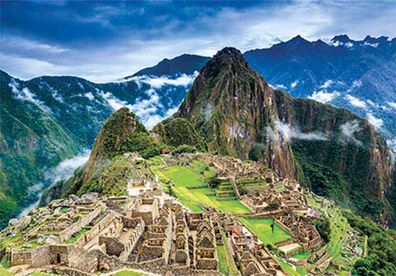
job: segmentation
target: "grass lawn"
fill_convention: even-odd
[[[228,270],[226,275],[239,275],[239,273],[232,255],[231,254],[231,249],[230,251],[229,245],[227,241],[227,237],[226,237],[224,232],[221,232],[222,238],[224,243],[224,247],[226,251],[226,255],[228,266]]]
[[[277,224],[275,225],[273,234],[271,229],[272,219],[270,218],[249,218],[241,217],[240,219],[243,224],[250,230],[265,244],[273,244],[287,240],[292,238],[290,234],[287,231]]]
[[[226,253],[227,255],[226,250],[224,245],[218,245],[217,248],[218,257],[219,265],[219,269],[222,274],[228,275],[228,271],[229,271],[227,258]]]
[[[143,273],[134,271],[132,270],[123,270],[119,271],[113,274],[110,275],[112,276],[139,276],[144,275]]]
[[[301,261],[304,260],[308,259],[311,255],[311,254],[312,253],[308,252],[303,251],[303,252],[298,253],[291,256],[291,257]]]
[[[205,182],[202,176],[189,168],[180,166],[169,166],[167,170],[161,171],[162,174],[174,182],[173,190],[175,194],[183,204],[195,212],[201,212],[202,210],[199,206],[200,204],[209,207],[215,208],[221,211],[236,214],[244,214],[251,213],[250,209],[249,209],[238,200],[219,200],[219,197],[209,194],[213,194],[216,192],[208,188],[200,188],[196,189],[196,187],[205,187]]]
[[[30,276],[50,276],[57,275],[59,274],[50,273],[38,272],[34,272],[29,275]]]
[[[294,267],[285,261],[281,259],[277,258],[276,259],[277,261],[286,272],[291,276],[295,276],[308,275],[303,267],[299,267],[297,266],[295,270]]]
[[[205,184],[201,176],[189,168],[181,166],[170,166],[166,169],[168,170],[163,171],[164,175],[171,179],[177,186],[190,187],[204,186]]]
[[[13,274],[1,266],[0,267],[0,275],[3,276],[12,276],[15,274]]]

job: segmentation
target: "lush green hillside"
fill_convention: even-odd
[[[0,113],[1,122],[0,130],[0,229],[7,223],[9,218],[16,215],[21,209],[21,207],[29,203],[36,195],[29,189],[43,180],[42,172],[44,168],[53,166],[59,163],[63,159],[71,157],[77,153],[78,149],[77,143],[74,142],[69,133],[62,128],[53,116],[35,104],[28,101],[23,105],[19,104],[19,99],[14,97],[14,93],[13,89],[18,89],[19,83],[6,74],[1,73]]]
[[[153,133],[157,134],[159,139],[165,144],[175,147],[183,145],[188,145],[193,146],[201,150],[205,150],[206,148],[205,142],[189,121],[183,118],[170,118],[163,121],[157,125],[153,128]]]
[[[122,157],[122,153],[133,152],[137,152],[146,159],[159,154],[163,146],[151,137],[150,133],[146,129],[138,120],[135,115],[126,108],[121,108],[107,119],[100,132],[97,138],[87,163],[84,167],[77,171],[73,177],[66,181],[61,181],[46,193],[53,198],[74,194],[80,195],[89,192],[97,192],[107,194],[114,194],[117,189],[113,186],[123,179],[125,180],[125,173],[130,164],[127,157]],[[112,179],[115,181],[108,181]]]

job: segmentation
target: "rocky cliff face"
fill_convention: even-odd
[[[310,100],[294,99],[284,92],[272,89],[260,75],[251,69],[239,51],[233,48],[225,48],[217,53],[202,69],[176,115],[188,119],[202,135],[208,144],[209,150],[216,151],[221,154],[229,154],[244,159],[262,160],[283,177],[296,178],[316,192],[333,198],[342,204],[378,218],[381,212],[383,223],[389,216],[388,203],[384,195],[391,183],[392,166],[390,154],[384,140],[368,122],[345,110],[339,109]]]
[[[216,151],[220,154],[230,154],[243,159],[248,159],[256,149],[265,155],[264,159],[283,177],[294,177],[296,172],[293,155],[291,153],[289,144],[281,139],[276,130],[273,136],[273,142],[267,143],[266,127],[272,125],[279,120],[274,103],[274,92],[264,80],[254,71],[250,68],[239,50],[232,48],[225,48],[204,66],[178,111],[178,116],[184,117],[191,121],[208,142],[209,150]]]

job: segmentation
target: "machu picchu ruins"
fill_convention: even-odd
[[[104,196],[94,192],[86,193],[79,197],[73,194],[63,199],[52,200],[46,207],[34,208],[23,219],[10,221],[9,226],[1,232],[2,246],[1,257],[9,262],[10,270],[17,274],[22,271],[44,271],[72,275],[90,275],[97,272],[109,272],[124,269],[138,270],[147,273],[173,275],[290,275],[287,266],[303,266],[313,272],[320,265],[322,270],[332,262],[327,247],[312,222],[322,215],[318,209],[309,205],[307,194],[298,183],[278,176],[262,164],[251,161],[243,161],[230,157],[222,157],[200,153],[165,154],[146,160],[134,152],[123,155],[134,168],[134,173],[128,172],[123,194],[116,196]],[[353,253],[363,254],[361,247],[351,245],[343,256]],[[349,242],[361,239],[355,232],[348,236]],[[177,176],[184,170],[187,175]],[[306,258],[295,258],[305,254]]]

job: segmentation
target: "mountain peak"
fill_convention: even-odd
[[[241,51],[233,47],[226,47],[216,53],[216,55],[214,55],[211,61],[214,63],[216,63],[220,62],[225,64],[229,64],[233,62],[241,62],[246,63],[246,62]]]
[[[131,112],[128,108],[123,107],[114,113],[107,119],[98,135],[88,161],[83,178],[85,182],[92,177],[98,169],[109,162],[116,154],[120,154],[126,148],[126,144],[131,134],[139,132],[142,133],[147,133],[147,131],[143,125],[139,122],[135,114]]]
[[[342,35],[338,35],[332,38],[331,41],[334,42],[338,42],[336,41],[343,43],[351,42],[352,41],[349,37],[348,35],[344,34]]]

